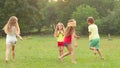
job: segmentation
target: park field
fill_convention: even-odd
[[[11,57],[11,52],[10,55],[8,64],[6,64],[4,58],[5,60],[5,38],[0,38],[0,68],[120,68],[120,37],[112,37],[112,40],[108,40],[107,37],[101,37],[100,46],[102,51],[105,58],[105,60],[101,60],[99,56],[98,55],[94,55],[92,51],[89,50],[89,42],[87,37],[81,37],[78,41],[77,39],[78,45],[78,46],[76,49],[73,45],[75,52],[75,58],[77,62],[77,64],[72,64],[71,61],[71,56],[68,56],[63,59],[63,62],[60,62],[58,58],[58,50],[56,40],[54,37],[50,36],[26,36],[23,41],[18,40],[16,47],[16,59],[13,63]],[[67,51],[65,47],[64,51]]]

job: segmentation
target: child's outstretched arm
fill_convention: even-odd
[[[79,39],[81,37],[76,35],[75,34],[74,38]]]
[[[24,40],[23,39],[20,35],[21,34],[16,34],[16,35],[20,40]]]
[[[23,39],[19,34],[18,37],[21,39],[19,40],[23,40]]]
[[[79,39],[81,37],[77,35],[76,34],[76,33],[74,33],[74,38]]]

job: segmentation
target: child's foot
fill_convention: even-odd
[[[8,60],[4,61],[7,63],[8,63]]]
[[[77,62],[76,61],[72,61],[73,64],[77,64]]]
[[[58,57],[61,62],[63,61],[63,58],[59,57]]]
[[[101,60],[104,60],[104,57],[101,57]]]
[[[98,54],[96,53],[98,52],[94,52],[94,55]]]

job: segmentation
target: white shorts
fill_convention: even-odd
[[[6,40],[6,44],[9,45],[15,45],[17,41],[17,39],[15,35],[7,35]]]

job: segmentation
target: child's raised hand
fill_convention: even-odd
[[[20,37],[20,40],[23,41],[23,39],[24,38]]]
[[[23,39],[20,35],[16,35],[20,38],[19,39],[23,41]]]
[[[77,36],[77,39],[81,38],[79,37],[81,36]]]
[[[57,31],[57,34],[61,33],[59,32],[61,31]]]
[[[61,29],[60,33],[64,34],[64,33]]]
[[[78,45],[76,41],[74,44],[74,47],[78,47]]]
[[[75,36],[76,39],[79,39],[81,37],[79,36]]]

